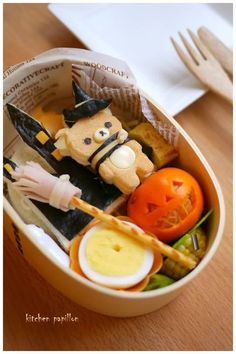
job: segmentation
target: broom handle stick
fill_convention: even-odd
[[[72,205],[99,220],[109,225],[114,228],[115,228],[139,241],[149,247],[153,249],[153,248],[157,250],[164,255],[172,259],[177,262],[184,267],[192,269],[196,266],[196,262],[191,258],[186,256],[180,252],[165,244],[156,238],[152,237],[149,235],[129,225],[124,223],[117,218],[109,214],[107,214],[103,211],[76,197],[72,197],[71,202]]]

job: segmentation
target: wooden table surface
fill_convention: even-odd
[[[214,170],[222,187],[226,206],[226,224],[222,242],[215,256],[202,274],[173,302],[156,312],[141,317],[124,319],[111,318],[88,311],[64,297],[49,284],[24,260],[8,238],[4,234],[4,350],[11,350],[232,350],[232,107],[214,94],[208,93],[175,117],[197,144]],[[84,47],[49,11],[46,4],[4,4],[4,69],[39,53],[54,47]],[[69,313],[79,318],[78,324],[49,324],[25,323],[25,313],[52,316]]]

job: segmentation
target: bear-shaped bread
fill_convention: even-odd
[[[74,80],[72,86],[75,98],[75,105],[73,109],[66,109],[63,111],[66,128],[61,129],[55,134],[56,141],[55,145],[62,156],[69,156],[82,165],[88,166],[99,174],[106,183],[115,185],[123,194],[130,194],[140,183],[143,179],[152,173],[154,169],[154,165],[142,151],[141,145],[134,140],[129,141],[128,135],[127,131],[123,129],[120,122],[112,113],[109,107],[112,99],[95,99],[86,94]]]
[[[154,168],[153,164],[149,159],[142,151],[141,145],[134,140],[129,140],[127,132],[122,127],[120,122],[111,112],[109,108],[107,108],[90,117],[85,117],[81,118],[70,128],[65,128],[58,131],[56,135],[57,141],[55,145],[63,156],[70,156],[79,163],[85,166],[91,166],[93,170],[97,171],[104,181],[110,184],[114,184],[118,188],[125,194],[130,194],[139,185],[142,180],[152,173]]]

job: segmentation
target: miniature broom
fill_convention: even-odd
[[[116,229],[117,229],[147,246],[157,250],[161,253],[177,262],[185,268],[193,269],[196,265],[195,261],[157,239],[123,222],[117,218],[91,205],[80,198],[81,194],[81,190],[69,182],[69,175],[63,175],[58,178],[45,171],[39,164],[31,161],[32,162],[27,162],[25,166],[19,166],[11,173],[12,177],[17,181],[12,184],[17,188],[25,193],[26,197],[43,202],[48,203],[52,206],[67,211],[70,209],[77,208]]]

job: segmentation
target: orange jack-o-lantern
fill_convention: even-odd
[[[128,215],[138,225],[146,231],[155,234],[161,240],[167,243],[172,242],[192,228],[200,217],[203,210],[203,194],[199,185],[195,178],[185,171],[177,168],[165,168],[158,171],[145,180],[134,192],[131,196],[128,203]]]

